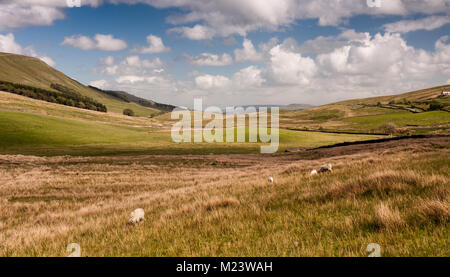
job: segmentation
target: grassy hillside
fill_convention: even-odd
[[[45,89],[52,90],[51,84],[59,84],[74,90],[83,95],[91,98],[107,106],[108,111],[120,113],[127,108],[132,109],[138,116],[149,116],[158,113],[159,110],[143,106],[133,102],[128,102],[122,101],[116,98],[102,93],[83,85],[49,66],[47,64],[36,58],[20,55],[5,53],[0,53],[0,80],[14,83],[18,83]]]
[[[443,133],[450,133],[449,122],[450,124],[450,96],[442,97],[440,96],[443,89],[450,87],[449,85],[426,89],[390,96],[384,96],[371,98],[350,100],[330,104],[301,111],[282,111],[280,117],[280,123],[282,127],[300,129],[354,132],[375,133],[383,132],[383,124],[392,123],[396,125],[398,129],[398,134]],[[437,102],[440,109],[433,110],[430,105]]]

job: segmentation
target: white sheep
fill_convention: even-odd
[[[141,208],[137,208],[139,209],[136,209],[130,213],[130,217],[128,223],[131,225],[133,225],[139,222],[144,220],[144,214],[145,214],[143,209]]]
[[[310,172],[310,176],[317,175],[318,174],[317,170],[313,169],[315,170],[313,170]]]
[[[321,166],[318,172],[320,173],[325,172],[332,172],[332,166],[329,162],[328,164],[325,164]]]
[[[273,177],[269,177],[268,180],[269,183],[273,183],[274,181]]]

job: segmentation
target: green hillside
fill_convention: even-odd
[[[59,84],[75,91],[84,96],[89,97],[107,106],[109,112],[121,113],[126,108],[131,109],[139,116],[148,116],[159,113],[159,109],[152,108],[143,106],[133,102],[126,102],[88,87],[70,78],[64,74],[36,58],[20,55],[5,53],[0,53],[0,81],[22,84],[53,91],[57,91],[50,86],[53,84]]]
[[[363,133],[386,133],[383,127],[387,124],[394,124],[397,129],[396,134],[403,134],[442,133],[450,133],[450,97],[441,95],[443,89],[450,87],[450,85],[445,85],[396,95],[350,100],[325,105],[301,111],[282,111],[280,115],[280,125],[285,128],[295,129]]]

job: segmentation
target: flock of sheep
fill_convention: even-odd
[[[144,220],[145,211],[141,208],[138,208],[131,212],[130,215],[129,219],[128,224],[133,226],[138,223]],[[329,163],[321,166],[318,171],[314,169],[310,172],[310,176],[316,175],[320,173],[328,172],[332,172],[332,165]],[[274,182],[274,178],[269,176],[268,180],[269,184]]]

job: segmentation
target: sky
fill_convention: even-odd
[[[280,105],[297,103],[319,105],[343,100],[393,94],[450,83],[450,0],[247,0],[0,0],[0,51],[34,56],[82,83],[105,89],[123,90],[141,97],[164,103],[192,107],[194,98],[202,98],[205,105],[227,106],[232,105]]]

